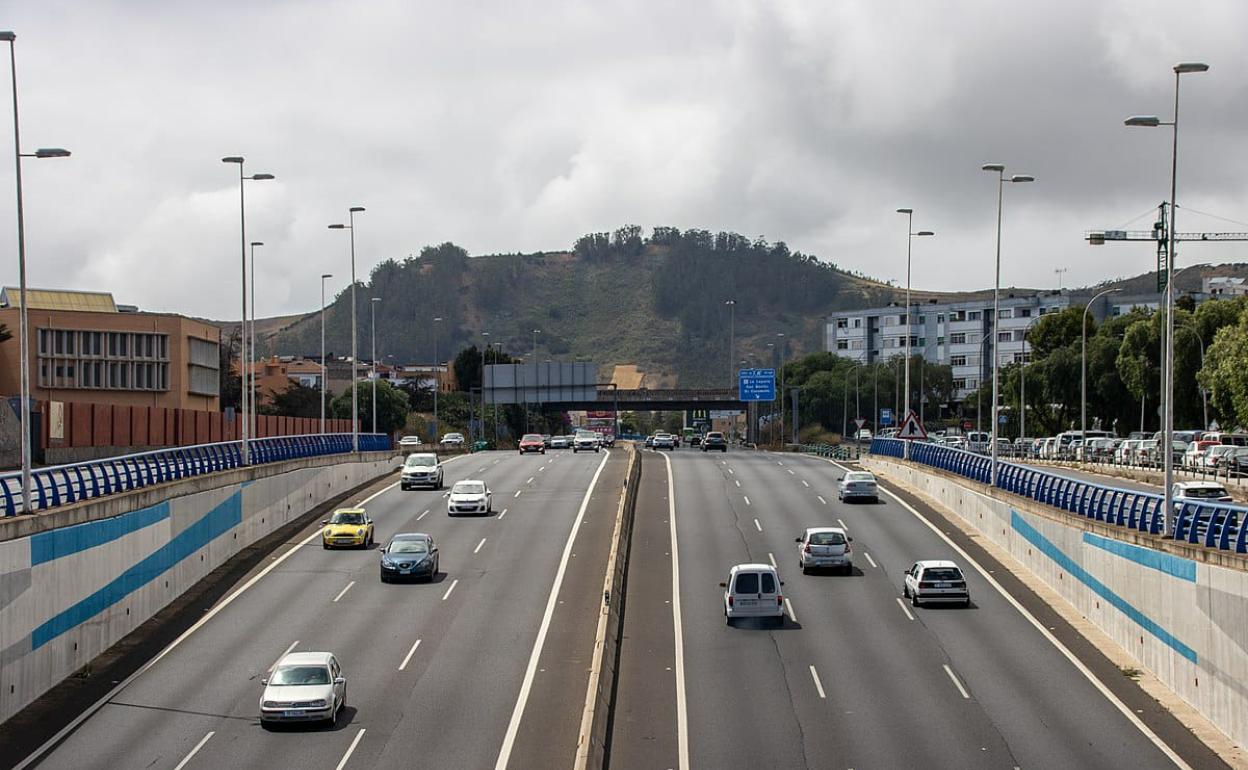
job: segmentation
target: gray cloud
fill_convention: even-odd
[[[1007,187],[1003,277],[1008,284],[1052,286],[1055,267],[1068,267],[1067,286],[1145,271],[1154,257],[1148,244],[1089,247],[1080,241],[1084,229],[1119,226],[1148,211],[1168,192],[1169,133],[1122,127],[1130,113],[1170,114],[1175,60],[1205,59],[1212,70],[1184,79],[1180,230],[1237,229],[1195,211],[1248,221],[1242,127],[1248,119],[1248,55],[1239,38],[1248,26],[1248,7],[1230,0],[1186,3],[1181,16],[1159,0],[1023,2],[592,2],[460,3],[350,2],[166,3],[96,0],[11,6],[6,23],[17,31],[24,146],[63,145],[75,151],[70,160],[27,162],[26,181],[31,284],[104,289],[144,307],[226,318],[238,316],[237,183],[219,157],[244,153],[250,171],[271,171],[279,179],[248,186],[249,238],[266,242],[258,260],[259,312],[266,315],[314,308],[323,271],[347,283],[347,237],[324,229],[351,205],[365,205],[356,234],[361,276],[382,258],[405,256],[430,243],[453,239],[474,253],[565,248],[581,233],[628,223],[726,229],[769,238],[881,278],[904,279],[904,221],[893,209],[915,207],[915,225],[939,233],[916,246],[914,284],[939,290],[990,285],[996,185],[978,166],[992,160],[1038,176],[1037,184]],[[1189,245],[1179,261],[1248,261],[1248,244]],[[0,167],[0,230],[13,233],[12,168]],[[0,281],[15,281],[15,238],[0,244]]]

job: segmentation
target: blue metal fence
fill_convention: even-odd
[[[1248,526],[1244,526],[1248,513],[1248,507],[1215,502],[1187,501],[1176,502],[1168,522],[1163,520],[1164,497],[1159,494],[1106,486],[1012,463],[999,461],[996,487],[1081,516],[1111,525],[1154,534],[1169,531],[1175,540],[1248,554]],[[912,442],[909,459],[986,484],[991,481],[991,457],[951,447],[923,442]],[[871,454],[899,458],[905,455],[904,440],[876,438],[871,442]]]
[[[171,448],[80,463],[40,468],[33,471],[31,485],[32,510],[40,510],[166,482],[235,468],[242,465],[241,441]],[[353,437],[349,434],[316,434],[255,439],[249,442],[251,466],[307,457],[351,452]],[[0,510],[6,517],[22,513],[21,472],[0,473]],[[391,448],[391,436],[384,434],[359,434],[360,451],[385,451]]]

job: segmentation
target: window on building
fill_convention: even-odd
[[[937,324],[941,324],[945,323],[945,314],[937,314],[936,319]]]
[[[1013,331],[1013,341],[1025,341],[1026,330],[1021,329]]]
[[[1009,319],[1013,317],[1013,310],[1010,308],[1006,308],[1004,309],[1000,309],[998,313],[998,318],[1003,319]]]
[[[836,318],[836,328],[843,329],[848,327],[848,318]]]
[[[955,355],[950,357],[950,366],[967,366],[967,355]]]
[[[982,311],[969,311],[967,314],[967,320],[972,321],[976,321],[981,320]]]
[[[864,350],[865,346],[864,340],[859,339],[855,340],[850,340],[852,350]]]
[[[911,337],[911,346],[926,347],[926,338],[921,338]]]
[[[950,335],[950,344],[966,344],[966,333],[954,333]]]
[[[1028,318],[1032,317],[1032,308],[1018,308],[1018,316],[1022,318]]]
[[[862,318],[854,318],[852,322],[853,328],[862,328]]]
[[[969,389],[974,389],[978,387],[978,381],[973,378],[967,378],[966,383],[966,387]]]
[[[908,321],[908,315],[904,313],[897,316],[897,323],[900,325],[906,325]]]
[[[961,322],[967,320],[967,314],[965,310],[959,310],[953,311],[950,315],[950,320],[953,322]]]
[[[962,390],[966,389],[967,385],[966,384],[967,380],[964,378],[955,378],[952,380],[953,388],[956,390]]]
[[[892,315],[888,315],[883,317],[883,325],[888,328],[897,324],[897,317]]]
[[[836,346],[838,350],[849,350],[849,345],[847,340],[838,340]]]
[[[997,338],[999,342],[1011,342],[1013,338],[1013,335],[1011,331],[1003,331],[997,333]]]
[[[944,345],[946,340],[947,339],[943,336],[938,336],[937,339],[937,345]]]

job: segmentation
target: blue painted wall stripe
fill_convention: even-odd
[[[1141,565],[1190,582],[1196,583],[1196,563],[1188,559],[1085,532],[1082,539],[1085,543]]]
[[[31,537],[31,564],[34,566],[89,549],[121,538],[133,532],[169,518],[171,510],[167,501],[153,506],[107,519],[70,526],[36,534]]]
[[[1126,615],[1134,622],[1194,664],[1198,662],[1196,652],[1144,614],[1093,576],[1034,528],[1015,510],[1011,508],[1011,526],[1029,542],[1061,567],[1073,577],[1086,585],[1098,596]]]
[[[168,543],[130,568],[102,588],[41,624],[32,633],[32,650],[38,648],[82,623],[94,617],[141,588],[216,538],[240,523],[242,514],[241,493],[237,492],[177,535]]]

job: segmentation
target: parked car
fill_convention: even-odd
[[[402,469],[400,482],[401,490],[407,490],[419,486],[424,486],[434,489],[442,489],[444,475],[442,466],[436,454],[430,453],[415,453],[408,456]]]
[[[492,512],[492,494],[485,481],[479,480],[462,480],[454,484],[447,499],[447,508],[448,516],[452,516],[465,513],[488,515]]]
[[[758,617],[771,619],[779,625],[783,625],[784,605],[782,590],[783,583],[776,569],[769,564],[748,563],[733,566],[730,570],[727,580],[719,584],[724,590],[722,598],[725,623],[731,626],[734,619],[744,617]]]
[[[1136,438],[1129,438],[1121,443],[1115,451],[1114,462],[1123,465],[1130,465],[1136,462],[1135,454],[1143,440]]]
[[[726,453],[727,449],[728,443],[722,432],[716,431],[711,431],[706,434],[701,443],[701,451],[705,452],[714,450]]]
[[[827,567],[838,567],[844,575],[852,574],[852,547],[850,543],[853,538],[847,535],[842,527],[813,527],[806,529],[804,535],[795,539],[798,544],[799,566],[804,574],[808,574],[812,569]]]
[[[850,471],[838,479],[838,499],[848,502],[853,499],[867,499],[877,503],[879,499],[877,481],[872,473],[863,471]]]
[[[972,603],[965,577],[957,564],[948,560],[925,560],[915,562],[905,574],[903,585],[903,597],[908,598],[916,608],[925,602],[948,601],[962,602],[967,608]]]
[[[1076,459],[1083,461],[1104,461],[1111,458],[1119,442],[1116,438],[1091,438],[1084,442],[1076,454]]]
[[[857,441],[872,441],[872,434],[871,430],[864,428],[857,430],[856,437]]]
[[[966,435],[967,448],[971,451],[976,452],[985,452],[990,451],[990,433],[979,431],[968,431]]]
[[[369,548],[373,545],[374,523],[364,509],[356,508],[336,510],[330,518],[322,522],[321,540],[323,548],[350,547]]]
[[[518,446],[518,454],[533,453],[545,454],[546,446],[540,434],[526,434],[521,437]]]
[[[1192,469],[1202,467],[1202,460],[1204,453],[1209,447],[1219,445],[1216,441],[1201,439],[1190,443],[1182,458],[1181,463],[1182,467]]]
[[[1223,458],[1235,451],[1236,446],[1227,444],[1217,444],[1207,448],[1202,458],[1202,466],[1206,469],[1218,469],[1222,467],[1224,463]]]
[[[439,560],[438,547],[431,536],[423,533],[402,533],[395,535],[381,550],[380,579],[383,583],[406,579],[423,579],[431,582],[436,576],[439,570]]]
[[[262,725],[279,722],[320,721],[333,723],[346,702],[346,680],[340,665],[334,655],[328,652],[292,652],[283,656],[260,682],[264,688],[259,704],[259,717]]]

